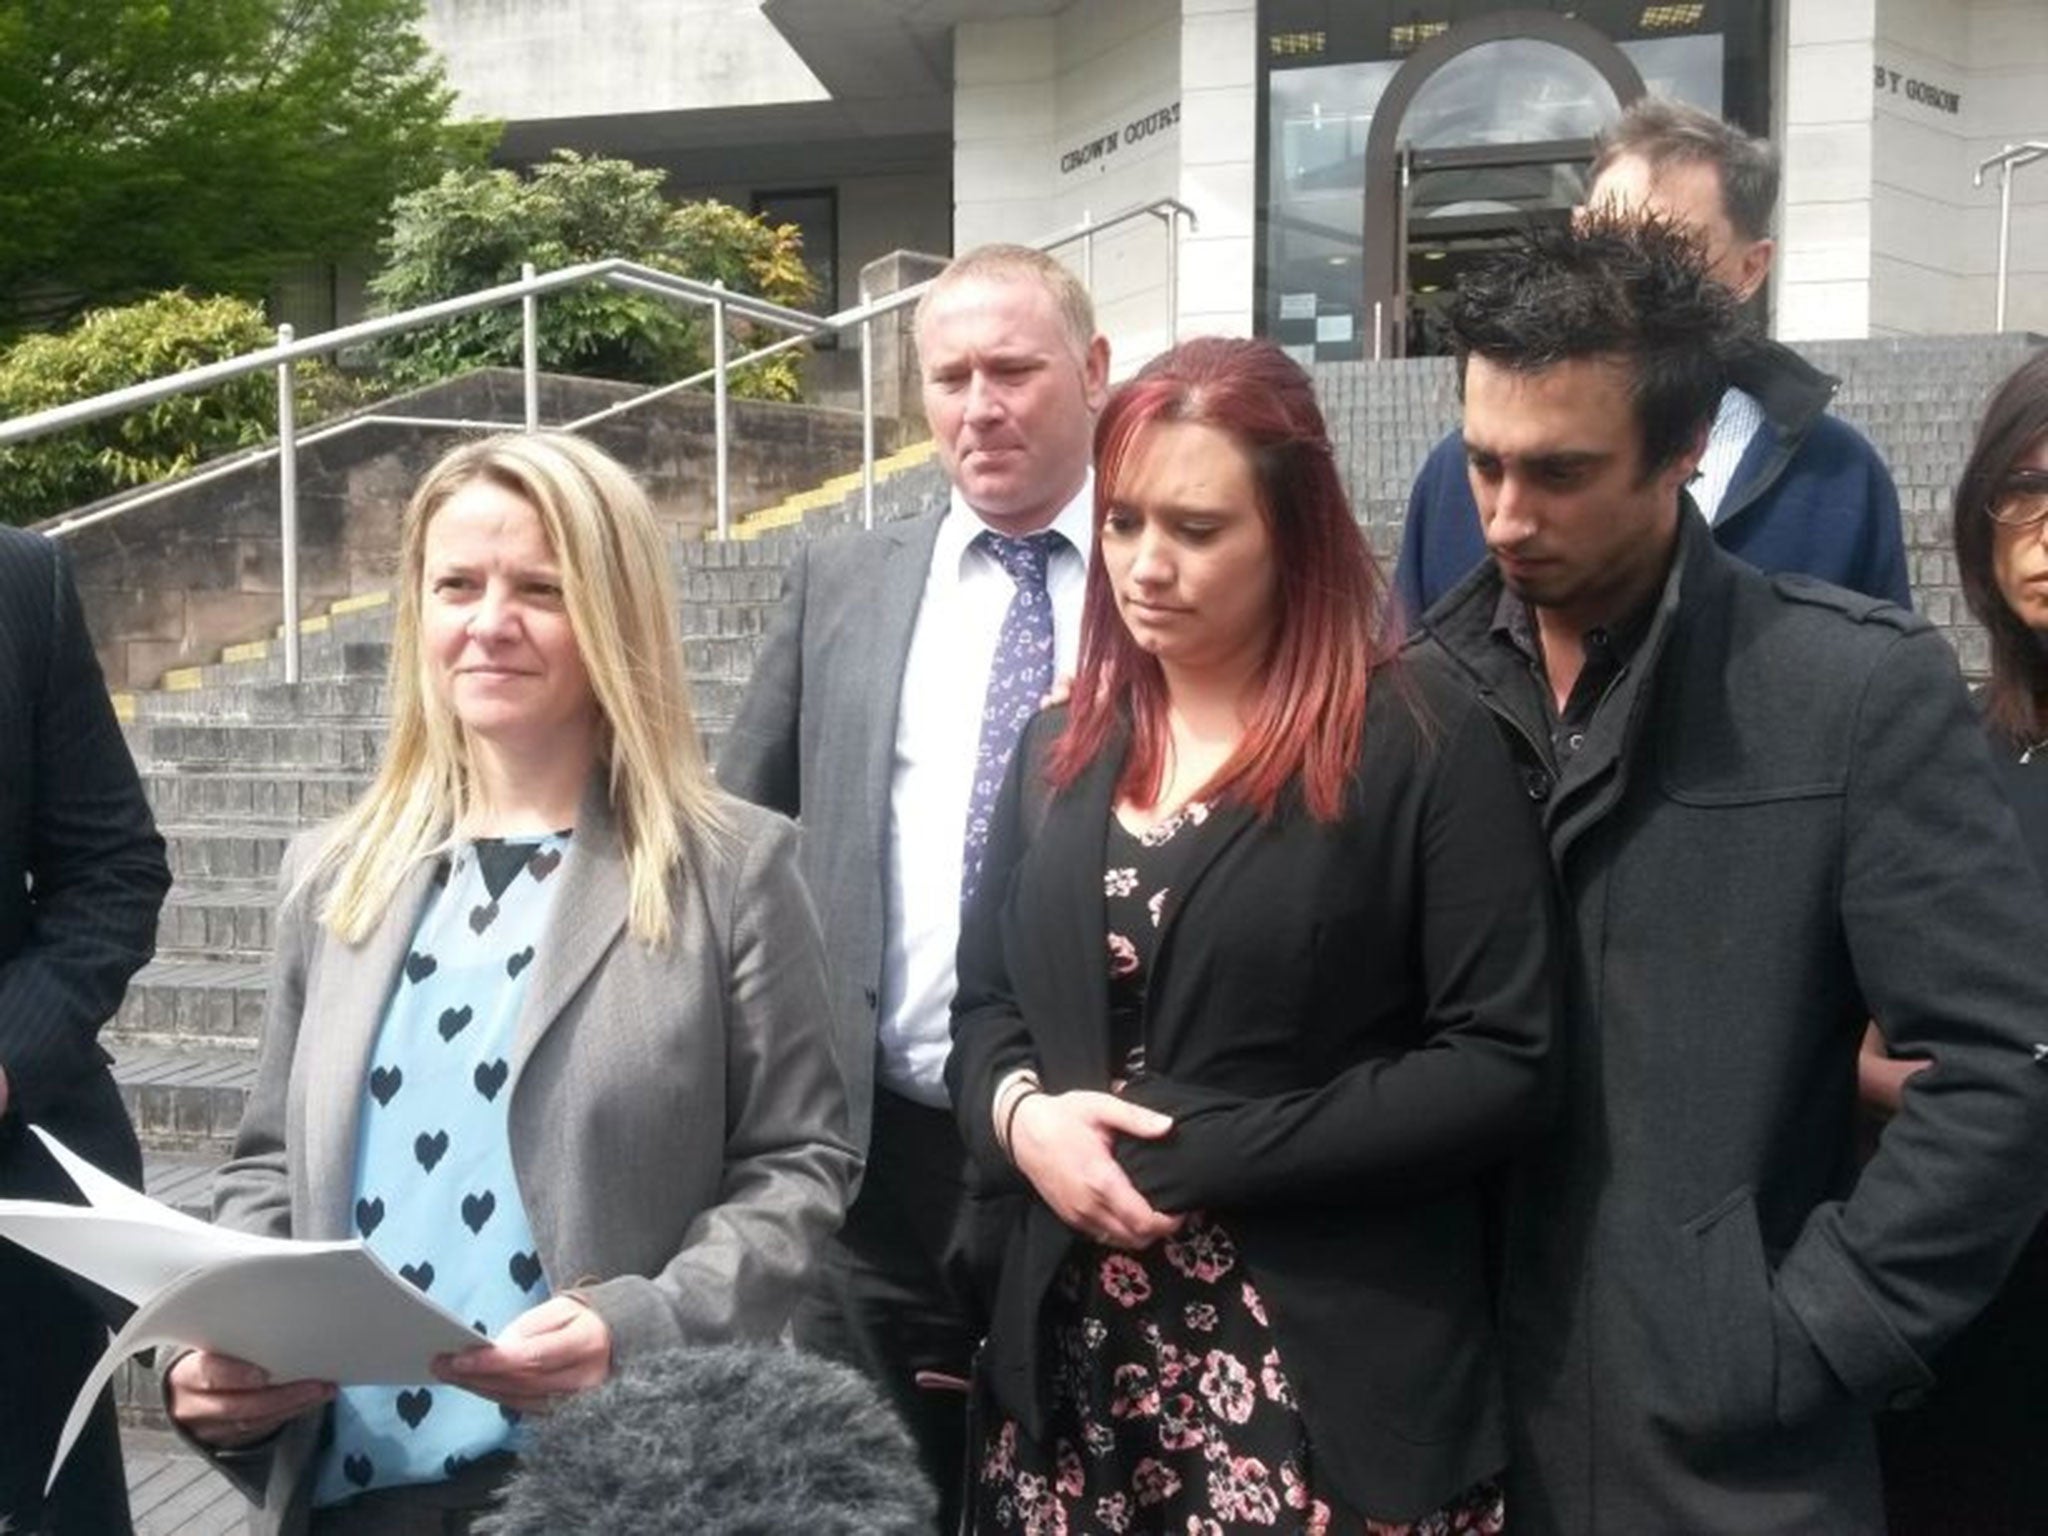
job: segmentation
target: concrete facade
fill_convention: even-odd
[[[509,156],[535,159],[556,143],[666,166],[676,194],[718,196],[742,206],[776,192],[829,189],[837,200],[832,308],[857,303],[860,267],[898,249],[943,253],[990,239],[1038,239],[1153,198],[1175,197],[1195,212],[1170,283],[1163,226],[1149,219],[1060,252],[1092,284],[1123,373],[1179,332],[1248,333],[1272,322],[1261,314],[1261,175],[1278,123],[1263,117],[1262,25],[1279,0],[534,0],[430,0],[427,25],[467,108],[507,119]],[[1983,332],[1993,327],[1998,185],[1971,186],[1971,170],[2006,143],[2048,137],[2048,3],[2043,0],[1775,0],[1743,24],[1768,46],[1755,60],[1760,110],[1786,161],[1772,308],[1775,331],[1790,340]],[[2014,176],[2008,328],[2048,330],[2048,161]],[[1459,26],[1486,24],[1513,7],[1454,6]],[[1654,85],[1654,44],[1624,43]]]
[[[2030,0],[1779,0],[1783,46],[1776,129],[1786,160],[1776,312],[1777,331],[1787,339],[1968,333],[1993,329],[1999,198],[1997,173],[1972,186],[1974,168],[2009,143],[2048,139],[2048,7]],[[2015,330],[2048,330],[2048,161],[2014,173],[2006,327]]]

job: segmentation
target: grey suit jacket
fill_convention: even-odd
[[[819,906],[830,968],[836,1047],[851,1090],[856,1146],[867,1146],[884,938],[886,858],[892,766],[902,676],[943,512],[799,547],[785,576],[783,606],[766,638],[746,694],[718,759],[719,782],[736,795],[804,821],[804,874]]]
[[[512,1158],[551,1292],[574,1286],[610,1327],[616,1365],[667,1345],[776,1337],[805,1287],[816,1255],[842,1216],[860,1161],[848,1132],[845,1086],[828,1050],[824,968],[814,916],[796,868],[796,833],[783,819],[729,800],[730,835],[694,838],[675,883],[676,929],[667,947],[651,950],[626,932],[627,874],[608,805],[596,782],[584,804],[516,1035],[509,1084]],[[300,837],[287,855],[260,1070],[231,1158],[215,1182],[215,1220],[240,1229],[321,1240],[351,1236],[358,1119],[366,1074],[384,1009],[429,889],[433,861],[422,861],[375,930],[359,946],[344,945],[314,918],[322,889],[300,879],[320,845],[318,832]],[[256,1533],[304,1530],[315,1414],[257,1453],[218,1458],[261,1506],[251,1521]]]

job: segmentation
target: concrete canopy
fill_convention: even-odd
[[[963,22],[1057,15],[1071,0],[764,0],[762,11],[827,90],[865,132],[873,134],[951,133],[952,31]]]

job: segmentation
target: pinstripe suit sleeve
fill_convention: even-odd
[[[0,614],[19,636],[10,675],[0,678],[0,693],[13,694],[3,716],[27,723],[26,737],[0,745],[23,799],[5,832],[11,844],[0,857],[28,883],[24,920],[0,968],[0,1064],[10,1080],[11,1110],[33,1120],[102,1062],[95,1037],[121,1001],[127,981],[152,955],[158,910],[170,880],[163,847],[110,703],[73,584],[58,549],[39,536],[12,532],[0,549]]]

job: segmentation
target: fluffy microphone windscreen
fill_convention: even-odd
[[[569,1532],[608,1536],[925,1536],[935,1524],[937,1505],[908,1435],[874,1386],[852,1369],[776,1346],[726,1346],[673,1349],[649,1357],[546,1417],[529,1420],[531,1432],[500,1509],[482,1529],[503,1536],[562,1536]]]

